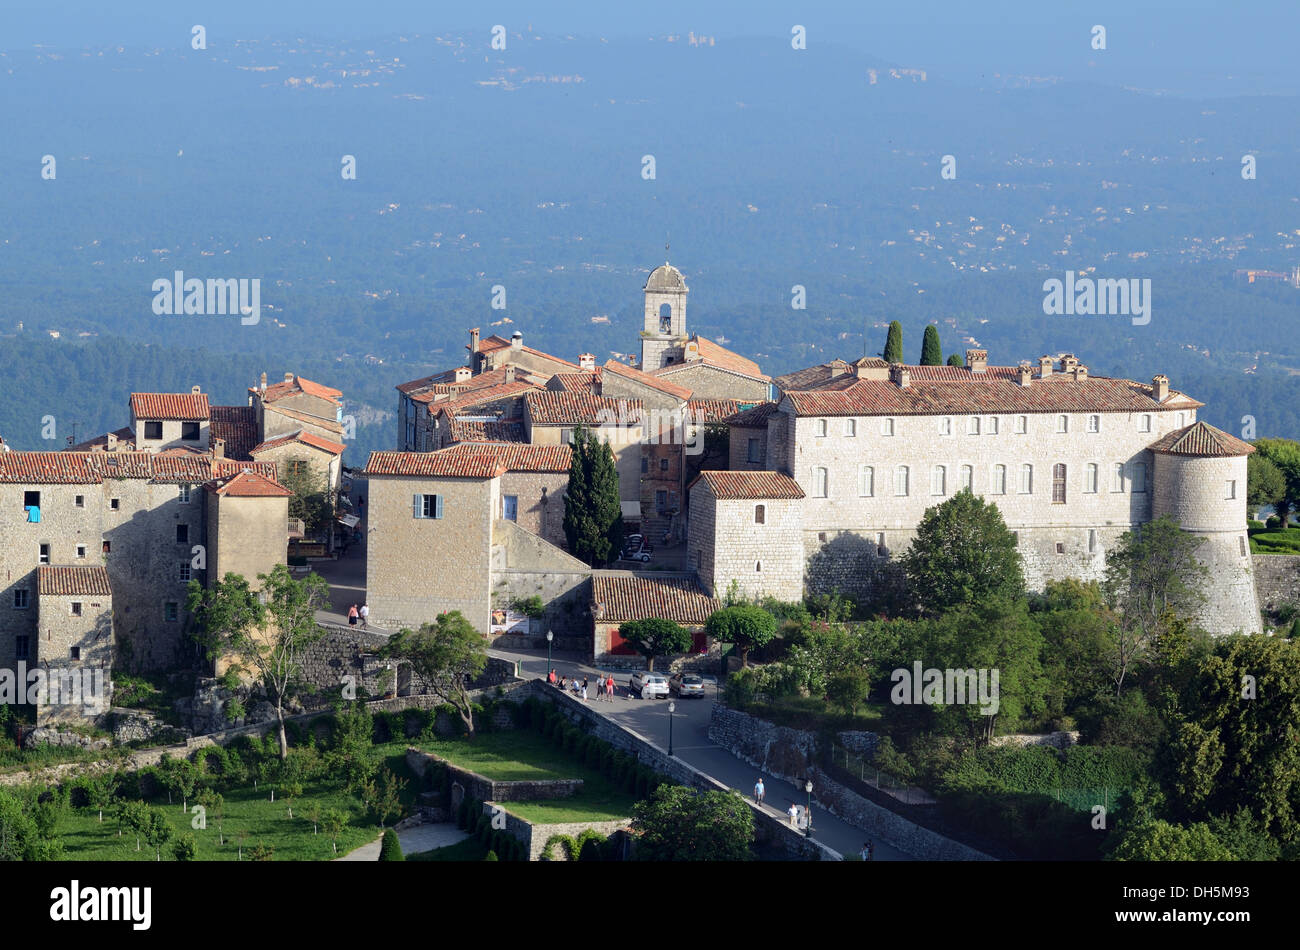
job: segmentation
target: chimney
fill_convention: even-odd
[[[468,348],[471,355],[477,354],[479,351],[479,340],[480,328],[473,328],[469,330],[470,339],[470,343]]]
[[[848,364],[838,358],[831,361],[828,365],[830,373],[830,377],[833,379],[846,374],[848,371]],[[892,368],[891,366],[891,381],[892,379]]]
[[[986,372],[987,366],[987,350],[977,349],[967,349],[965,355],[965,360],[968,368],[971,373],[982,373]]]
[[[504,382],[508,384],[515,382],[515,367],[512,365],[507,365],[504,369]]]
[[[295,375],[291,372],[286,372],[284,375],[284,382],[288,383],[293,381]]]
[[[1167,376],[1161,374],[1153,377],[1153,398],[1158,402],[1162,402],[1168,397],[1169,391],[1169,380]]]
[[[1072,373],[1075,368],[1079,365],[1079,360],[1074,354],[1065,354],[1062,358],[1062,371],[1065,373]]]
[[[1050,356],[1045,355],[1039,358],[1040,378],[1048,378],[1053,374],[1054,359]]]
[[[511,341],[511,346],[512,352],[517,353],[521,351],[523,335],[520,331],[516,331],[512,334]]]
[[[1032,381],[1032,366],[1027,362],[1022,362],[1019,366],[1019,385],[1023,387],[1027,387],[1031,385]]]
[[[212,452],[214,459],[225,459],[225,440],[219,437],[215,437],[211,440],[212,448]]]
[[[201,393],[200,385],[193,385],[191,388],[191,394],[197,395]]]
[[[260,390],[265,391],[267,387],[267,374],[263,372],[260,378]]]
[[[594,371],[595,367],[595,359],[594,354],[588,353],[583,353],[578,356],[580,369],[587,371]]]
[[[106,434],[106,451],[115,451],[117,447],[117,437],[114,433],[110,432]]]
[[[910,373],[907,367],[903,364],[896,363],[890,365],[890,381],[895,383],[901,388],[908,388],[910,385]]]
[[[460,366],[455,369],[454,380],[457,384],[469,381],[472,375],[472,372],[469,366]]]
[[[1088,376],[1088,371],[1086,366],[1082,364],[1077,364],[1073,369],[1073,374],[1075,382],[1082,382],[1086,380]]]

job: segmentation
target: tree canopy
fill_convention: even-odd
[[[653,671],[655,657],[685,653],[692,645],[691,633],[677,623],[663,618],[653,617],[620,624],[619,635],[647,659],[647,669]]]
[[[458,610],[438,615],[435,623],[422,625],[418,631],[403,629],[389,639],[379,653],[381,657],[407,661],[432,693],[443,702],[451,704],[460,716],[470,737],[475,734],[472,702],[469,693],[469,683],[483,671],[487,661],[484,637]]]
[[[932,324],[927,324],[924,332],[922,350],[919,365],[932,366],[938,366],[943,364],[941,343],[937,327]]]
[[[607,441],[598,437],[584,426],[573,429],[571,460],[568,485],[565,493],[563,527],[570,553],[594,567],[606,565],[620,553],[624,534],[617,472],[612,451]]]
[[[639,860],[666,861],[742,861],[750,859],[754,833],[753,818],[749,806],[739,794],[733,791],[701,791],[676,784],[662,784],[650,798],[633,806],[632,831],[638,835],[637,856]]]
[[[896,320],[891,322],[888,330],[885,348],[880,355],[889,363],[904,363],[902,333],[902,327],[900,322]]]
[[[737,605],[716,610],[706,621],[706,633],[716,641],[735,644],[741,651],[742,666],[747,666],[748,654],[752,649],[762,647],[772,640],[776,633],[777,619],[765,609],[754,605]]]

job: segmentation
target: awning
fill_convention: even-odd
[[[355,529],[359,523],[359,516],[349,514],[340,516],[336,520],[350,529]]]
[[[621,509],[622,517],[626,520],[630,520],[639,522],[641,519],[641,511],[639,501],[621,501]]]

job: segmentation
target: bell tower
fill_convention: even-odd
[[[649,372],[680,360],[682,347],[687,336],[685,319],[688,289],[679,270],[666,262],[651,272],[644,288],[644,317],[641,352],[641,370]]]

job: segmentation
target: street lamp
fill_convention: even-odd
[[[546,678],[549,679],[549,675],[551,668],[551,649],[554,636],[553,631],[548,631],[546,637],[548,648],[548,657],[546,669]]]
[[[810,837],[813,830],[812,822],[811,801],[811,793],[814,786],[809,778],[805,784],[805,790],[807,794],[807,823],[806,836]]]
[[[668,754],[673,757],[673,715],[675,711],[675,703],[670,700],[668,707],[670,715],[669,744]]]

